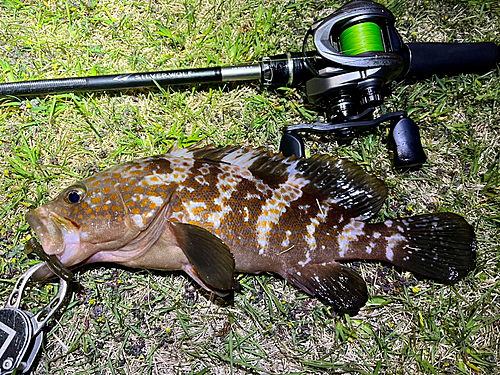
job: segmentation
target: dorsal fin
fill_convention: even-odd
[[[296,186],[321,200],[328,200],[349,211],[362,220],[372,217],[379,211],[387,196],[387,188],[384,182],[369,174],[360,167],[350,161],[326,155],[315,155],[307,159],[297,159],[293,156],[286,158],[280,154],[274,154],[262,148],[255,149],[248,147],[232,146],[218,147],[208,146],[200,149],[189,149],[183,153],[192,153],[193,158],[223,162],[240,166],[251,171],[254,176],[263,180],[271,186],[277,185],[285,182]]]
[[[296,169],[301,176],[311,181],[304,189],[307,193],[327,199],[331,198],[335,204],[350,211],[353,215],[358,215],[359,219],[364,220],[373,216],[379,211],[387,197],[387,187],[383,181],[368,173],[360,167],[346,159],[342,159],[325,155],[315,155],[308,159],[301,159],[297,160]]]

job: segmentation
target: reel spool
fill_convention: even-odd
[[[339,44],[342,53],[349,55],[358,55],[362,53],[369,52],[384,51],[384,48],[380,28],[375,22],[365,22],[363,23],[359,23],[349,27],[342,32],[339,38]]]

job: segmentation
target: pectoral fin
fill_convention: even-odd
[[[172,231],[176,239],[178,245],[182,250],[190,263],[183,269],[203,287],[208,290],[222,296],[227,295],[233,284],[235,262],[232,254],[227,246],[217,237],[205,229],[194,225],[182,223],[170,223]]]
[[[347,267],[335,262],[316,264],[310,263],[303,266],[298,265],[288,270],[285,279],[309,294],[318,297],[339,311],[357,311],[364,306],[368,298],[366,284],[359,274]]]

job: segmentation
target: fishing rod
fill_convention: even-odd
[[[362,131],[389,122],[389,139],[394,151],[393,165],[397,168],[421,166],[427,159],[421,144],[418,126],[404,111],[391,112],[374,118],[375,109],[383,103],[389,84],[395,80],[427,78],[432,75],[456,75],[464,73],[481,73],[494,69],[500,61],[499,47],[492,42],[470,43],[404,43],[395,26],[395,17],[387,8],[370,0],[353,0],[330,15],[314,23],[306,34],[301,52],[289,53],[264,58],[255,64],[96,76],[4,83],[0,85],[0,96],[19,96],[53,94],[69,92],[104,91],[162,86],[223,82],[258,81],[267,86],[305,86],[308,99],[317,109],[327,113],[326,121],[285,127],[280,144],[280,150],[286,156],[305,157],[305,147],[300,133],[330,134],[342,140],[351,139]],[[314,50],[306,51],[312,39]]]

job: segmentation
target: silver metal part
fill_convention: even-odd
[[[222,82],[233,81],[237,81],[260,80],[261,78],[262,72],[260,64],[254,64],[250,65],[233,66],[225,67],[221,67]]]
[[[288,85],[292,85],[293,81],[293,63],[290,52],[288,52],[286,53],[287,57],[287,63],[288,73],[289,78],[287,83]]]
[[[34,361],[41,347],[43,339],[43,331],[39,331],[39,333],[35,336],[33,336],[31,344],[27,352],[22,361],[18,367],[18,370],[22,372],[23,374],[28,372],[33,364]],[[37,327],[37,323],[34,315],[29,312],[26,312],[28,316],[30,316],[33,327]]]
[[[40,310],[34,317],[34,321],[38,325],[36,326],[32,336],[36,336],[46,323],[59,308],[63,301],[68,289],[68,284],[65,280],[61,279],[60,280],[58,291],[56,295],[49,304]],[[19,309],[23,293],[27,283],[34,273],[44,266],[45,263],[40,263],[33,266],[20,277],[16,283],[12,292],[5,306],[7,308]]]
[[[264,57],[261,62],[261,81],[264,86],[267,86],[271,85],[273,78],[273,71],[270,66],[270,61],[271,61],[269,57]]]

